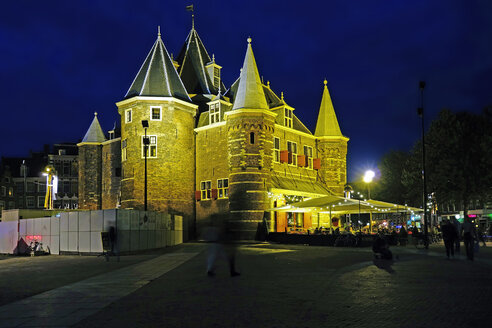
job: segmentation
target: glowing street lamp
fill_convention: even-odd
[[[366,184],[367,182],[368,190],[368,198],[371,199],[370,190],[370,184],[375,176],[375,172],[371,170],[367,170],[364,175],[363,180]]]

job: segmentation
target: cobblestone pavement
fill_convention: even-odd
[[[91,312],[77,318],[75,327],[449,327],[485,327],[489,325],[488,303],[492,294],[492,247],[482,248],[473,263],[460,256],[453,260],[445,259],[443,245],[433,245],[429,251],[397,247],[391,249],[400,258],[390,265],[386,262],[374,261],[370,249],[356,249],[291,245],[245,244],[238,249],[237,264],[242,276],[231,278],[228,274],[225,262],[221,262],[215,277],[211,278],[205,274],[206,244],[189,243],[171,250],[177,253],[197,253],[175,268],[160,275],[154,266],[165,266],[155,256],[128,264],[127,268],[146,266],[157,273],[143,285],[118,296]],[[75,322],[50,321],[49,317],[44,317],[37,326],[68,326]],[[93,277],[100,280],[111,279],[111,273]],[[81,271],[85,264],[79,263]],[[81,258],[91,262],[92,258]],[[100,258],[102,266],[107,264]]]

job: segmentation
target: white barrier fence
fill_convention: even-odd
[[[103,252],[101,232],[109,231],[110,227],[114,227],[117,231],[116,248],[122,253],[138,251],[176,245],[183,242],[183,220],[181,216],[164,213],[138,211],[136,210],[112,209],[109,210],[62,212],[58,217],[47,217],[0,222],[0,253],[7,254],[16,254],[18,245],[20,245],[19,250],[23,252],[30,242],[36,240],[42,243],[44,249],[49,249],[52,254],[68,253],[87,254],[98,254]]]

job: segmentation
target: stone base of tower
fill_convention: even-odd
[[[266,237],[263,232],[264,229],[263,224],[264,211],[259,212],[230,212],[229,227],[230,231],[235,240],[261,240]]]

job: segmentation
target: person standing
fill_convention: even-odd
[[[456,236],[455,243],[455,251],[458,253],[460,253],[460,242],[461,226],[460,222],[455,218],[457,217],[452,217],[451,222],[451,223],[455,229],[457,237]]]
[[[442,236],[446,250],[446,254],[448,259],[450,258],[450,253],[453,258],[454,258],[454,243],[457,236],[456,230],[455,229],[453,225],[447,220],[443,220],[441,227]]]
[[[462,226],[463,238],[467,256],[467,259],[473,261],[474,259],[474,241],[476,238],[476,231],[474,226],[469,216],[465,215],[465,220]]]

